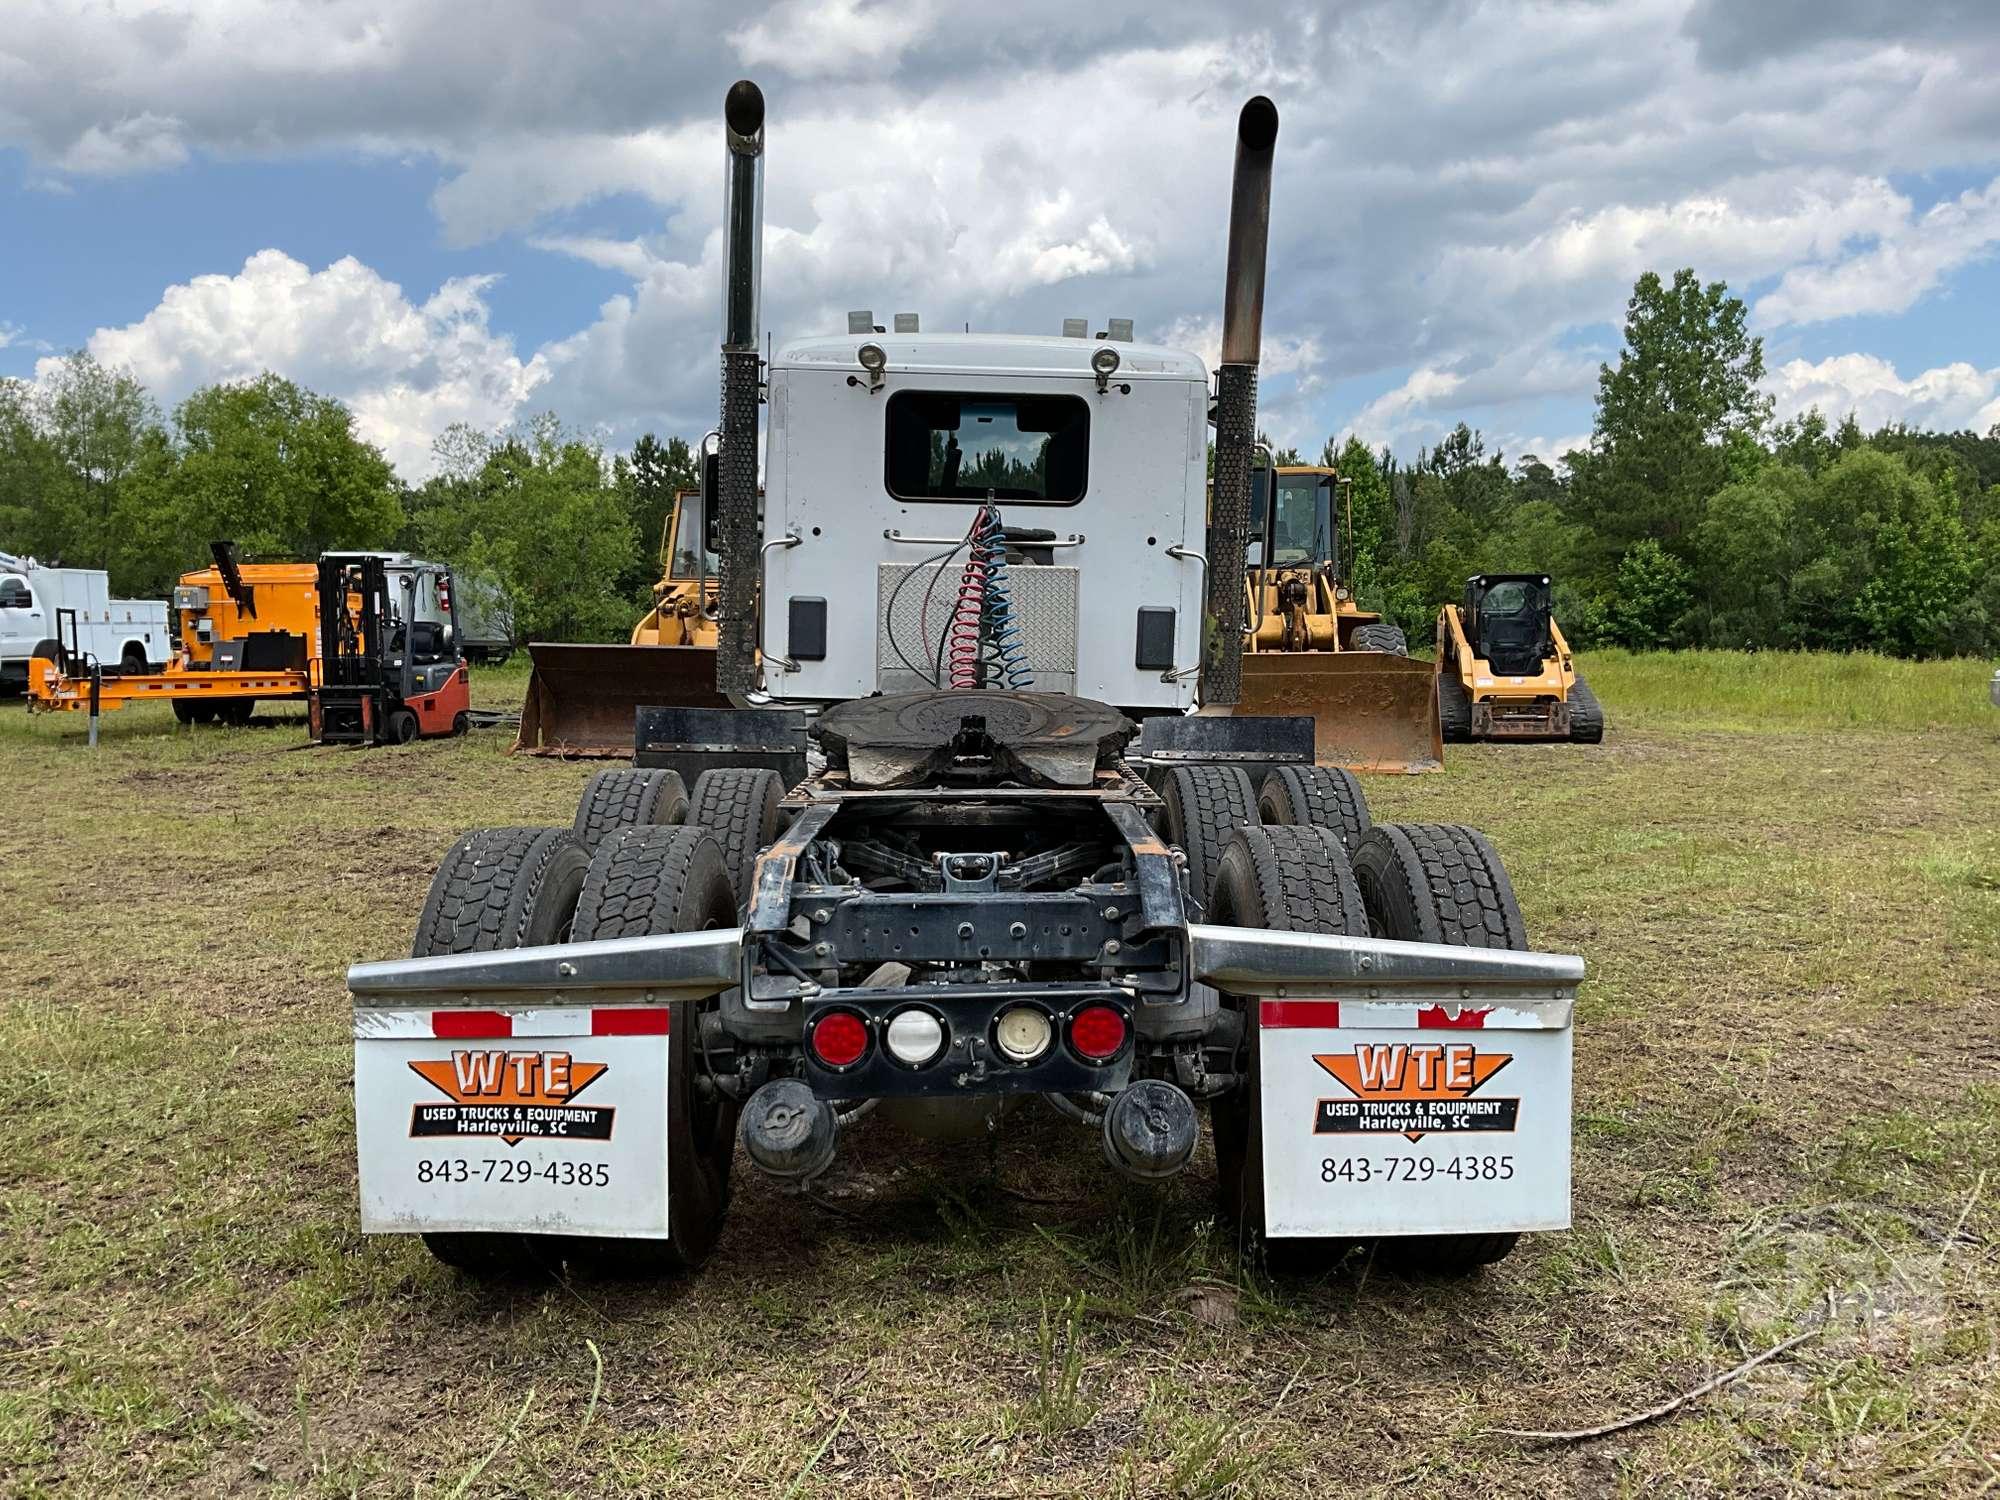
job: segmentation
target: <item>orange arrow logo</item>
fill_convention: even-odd
[[[1472,1043],[1411,1044],[1397,1043],[1358,1043],[1350,1054],[1314,1054],[1314,1061],[1358,1099],[1372,1102],[1460,1100],[1471,1095],[1511,1061],[1511,1054],[1483,1053]],[[1427,1132],[1423,1130],[1404,1130],[1406,1137],[1414,1141]]]
[[[521,1052],[490,1050],[454,1050],[449,1060],[410,1061],[410,1068],[454,1103],[471,1106],[553,1107],[570,1105],[587,1086],[608,1071],[608,1063],[576,1062],[569,1052]],[[501,1135],[511,1146],[523,1138],[519,1133]]]

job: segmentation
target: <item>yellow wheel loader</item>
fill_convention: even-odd
[[[1454,742],[1489,739],[1567,740],[1593,744],[1602,741],[1605,720],[1598,700],[1574,667],[1572,652],[1553,617],[1550,604],[1551,580],[1547,575],[1483,574],[1468,578],[1462,605],[1445,604],[1438,617],[1436,650],[1439,707],[1444,739]]]
[[[1242,657],[1240,715],[1311,713],[1315,721],[1316,761],[1359,771],[1414,772],[1442,769],[1437,682],[1431,665],[1410,659],[1403,631],[1378,613],[1362,610],[1353,598],[1347,563],[1352,554],[1352,520],[1347,483],[1330,467],[1283,466],[1262,475],[1263,537],[1252,539],[1246,578],[1248,627]]]
[[[718,567],[701,490],[678,491],[661,541],[662,577],[655,587],[654,607],[634,626],[629,645],[530,643],[532,666],[515,750],[535,754],[581,758],[629,758],[635,710],[641,706],[728,707],[716,684]]]

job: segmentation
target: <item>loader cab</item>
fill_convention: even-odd
[[[672,580],[714,579],[719,572],[716,542],[702,490],[684,489],[677,492],[662,546],[663,577]]]
[[[1467,579],[1463,609],[1466,636],[1478,658],[1489,662],[1494,673],[1505,676],[1539,676],[1544,660],[1556,654],[1551,626],[1551,578],[1547,575],[1481,575]]]
[[[1265,508],[1258,525],[1254,527],[1247,554],[1248,566],[1326,568],[1334,578],[1340,574],[1341,554],[1339,534],[1338,475],[1332,469],[1279,466],[1274,491],[1270,486],[1269,472],[1260,466],[1253,470],[1252,494],[1261,498]],[[1265,556],[1265,536],[1271,539],[1269,558]]]

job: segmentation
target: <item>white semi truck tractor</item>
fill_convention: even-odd
[[[1533,950],[1499,853],[1471,827],[1373,822],[1351,776],[1314,765],[1310,717],[1230,717],[1238,691],[1275,106],[1253,98],[1238,118],[1221,364],[1212,377],[1195,353],[1133,341],[1117,319],[1054,337],[930,332],[856,313],[846,334],[777,339],[766,362],[757,308],[764,98],[745,81],[728,90],[722,419],[708,494],[721,563],[718,685],[736,707],[638,709],[632,766],[594,777],[572,828],[481,828],[447,851],[420,917],[412,957],[351,968],[361,1215],[366,1232],[419,1234],[441,1258],[475,1273],[552,1261],[668,1271],[699,1265],[722,1230],[736,1161],[794,1186],[834,1168],[858,1114],[924,1134],[983,1136],[1035,1101],[1076,1122],[1079,1146],[1137,1181],[1171,1180],[1213,1132],[1220,1211],[1261,1254],[1325,1266],[1363,1242],[1412,1269],[1464,1273],[1570,1221],[1571,1025],[1582,960]]]

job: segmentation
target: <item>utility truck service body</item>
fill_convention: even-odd
[[[29,664],[39,644],[68,635],[74,648],[92,657],[107,669],[139,674],[166,660],[171,650],[165,601],[112,599],[105,570],[45,566],[35,560],[0,552],[0,684],[13,690],[27,686]]]
[[[1412,1268],[1462,1272],[1504,1255],[1520,1232],[1569,1224],[1571,1019],[1581,960],[1532,951],[1503,866],[1481,834],[1455,824],[1373,824],[1352,776],[1314,763],[1311,718],[1185,714],[1196,698],[1226,708],[1239,696],[1265,231],[1277,110],[1256,98],[1239,118],[1222,359],[1213,384],[1195,356],[1122,340],[883,333],[859,314],[848,337],[781,342],[766,369],[756,312],[763,96],[746,81],[728,93],[722,420],[713,489],[719,555],[717,685],[737,708],[639,707],[632,768],[594,775],[571,828],[480,829],[456,841],[434,879],[410,958],[351,968],[362,1228],[422,1235],[439,1257],[476,1273],[556,1260],[626,1270],[694,1267],[720,1233],[735,1156],[795,1187],[828,1170],[859,1116],[925,1135],[982,1137],[1033,1097],[1084,1127],[1113,1172],[1157,1182],[1186,1170],[1210,1117],[1219,1209],[1267,1254],[1325,1266],[1362,1241]],[[757,416],[767,403],[766,498],[758,501]],[[1213,511],[1203,528],[1209,422],[1216,445]]]

